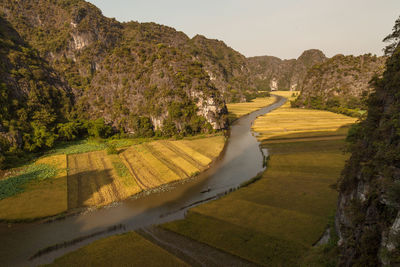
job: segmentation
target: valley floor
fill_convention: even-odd
[[[193,137],[175,141],[161,140],[151,142],[147,139],[131,139],[109,140],[105,143],[85,141],[69,142],[61,145],[32,164],[5,173],[0,181],[0,220],[7,221],[26,221],[53,216],[92,206],[102,206],[125,199],[140,192],[156,188],[169,183],[191,177],[205,170],[213,160],[217,158],[223,149],[225,140],[223,135],[207,137]],[[237,118],[269,105],[276,101],[276,97],[256,98],[253,102],[233,104],[229,105],[230,116]],[[106,148],[110,143],[118,147],[118,154],[106,154]]]
[[[348,155],[343,154],[344,141],[349,125],[355,122],[353,118],[322,111],[291,109],[288,103],[277,110],[258,118],[253,128],[260,133],[259,138],[263,147],[268,148],[270,156],[267,169],[257,180],[222,198],[191,209],[184,220],[172,222],[161,226],[160,230],[181,235],[181,247],[194,242],[238,258],[238,267],[245,262],[268,266],[323,266],[327,264],[326,258],[320,256],[313,246],[320,238],[329,224],[335,210],[337,195],[335,185]],[[56,262],[66,264],[74,262],[88,246],[66,255]],[[184,249],[177,251],[167,249],[172,257],[178,257],[187,262],[190,255],[183,253]],[[152,232],[160,240],[156,242],[145,234],[141,234],[155,245],[167,240],[162,233],[157,235]],[[88,259],[96,257],[98,249],[91,253],[85,254]],[[129,252],[130,256],[141,257],[140,250]],[[108,257],[118,257],[118,252],[108,252]],[[112,242],[109,237],[102,242]]]
[[[230,194],[223,198],[191,209],[185,219],[163,225],[164,228],[186,236],[258,264],[266,266],[291,266],[302,265],[302,261],[307,259],[312,247],[323,234],[335,210],[337,195],[335,185],[347,157],[343,152],[345,135],[349,124],[354,122],[354,119],[328,112],[289,108],[287,104],[279,109],[257,119],[253,128],[261,134],[257,137],[262,140],[262,146],[268,149],[271,156],[266,170],[258,181]]]

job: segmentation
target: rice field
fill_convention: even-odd
[[[204,170],[222,151],[224,144],[224,136],[213,137],[191,140],[168,141],[164,140],[133,146],[120,153],[120,157],[129,170],[139,186],[141,190],[145,190],[159,186],[163,184],[191,177]]]
[[[39,159],[33,164],[22,171],[27,176],[32,176],[32,179],[22,185],[22,191],[10,197],[0,200],[0,220],[27,220],[34,219],[38,217],[46,217],[55,215],[67,211],[67,164],[66,155],[57,155]],[[16,176],[11,176],[6,179],[12,179]]]
[[[301,138],[322,137],[336,136],[340,138],[344,138],[350,125],[356,122],[356,119],[347,116],[326,111],[305,109],[291,108],[287,102],[284,106],[266,115],[259,117],[255,122],[253,126],[253,130],[261,134],[257,137],[266,142],[285,139],[285,136],[289,136],[289,140],[295,137]]]
[[[289,100],[294,100],[300,93],[300,91],[272,91],[271,93],[272,95],[276,95],[284,97],[288,99]]]
[[[178,266],[188,266],[186,263],[176,257],[172,254],[147,240],[141,236],[134,232],[114,236],[96,241],[91,244],[71,253],[67,254],[56,260],[51,264],[46,266],[100,266],[151,266],[169,266],[173,267]]]
[[[111,157],[108,156],[105,151],[96,151],[96,152],[68,155],[68,208],[70,209],[87,206],[103,206],[126,198],[130,195],[129,193],[136,193],[140,191],[136,184],[132,182],[131,184],[124,183],[121,179],[113,165]]]
[[[250,102],[238,103],[227,104],[228,112],[228,117],[231,122],[238,118],[239,118],[257,110],[272,104],[275,102],[276,98],[272,96],[270,97],[256,98]]]
[[[337,198],[335,186],[348,155],[343,154],[344,140],[349,124],[353,123],[355,119],[329,112],[299,109],[292,109],[287,105],[258,118],[254,125],[254,129],[261,133],[262,146],[268,149],[270,156],[267,169],[259,180],[220,199],[192,208],[184,220],[168,223],[162,227],[189,237],[263,266],[307,266],[306,262],[310,262],[312,246],[322,235],[335,211]],[[325,266],[319,263],[315,266]]]
[[[212,161],[221,153],[225,141],[223,136],[213,136],[204,138],[194,138],[190,140],[169,141],[163,140],[148,142],[130,141],[131,146],[119,149],[119,153],[108,155],[105,150],[90,151],[93,147],[86,144],[74,144],[63,154],[57,154],[39,159],[34,164],[25,167],[23,172],[17,172],[1,182],[2,186],[0,193],[0,220],[27,220],[51,216],[81,207],[102,206],[125,199],[142,191],[154,188],[175,181],[191,177],[207,168]],[[84,148],[88,148],[90,152],[84,152]],[[124,140],[123,144],[128,144]]]

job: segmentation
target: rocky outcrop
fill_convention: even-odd
[[[340,266],[396,266],[400,264],[400,170],[399,157],[400,153],[399,122],[400,98],[399,93],[400,83],[398,78],[400,74],[400,50],[399,47],[386,64],[386,70],[381,78],[375,78],[373,82],[374,91],[370,96],[368,102],[368,115],[366,119],[351,129],[348,138],[351,143],[349,148],[352,154],[342,174],[339,184],[340,191],[336,219],[336,229],[339,236]],[[367,57],[376,64],[380,59]],[[361,62],[362,57],[356,61]]]
[[[221,92],[226,102],[246,102],[246,96],[255,92],[255,87],[246,58],[242,55],[228,46],[223,41],[208,39],[200,35],[196,35],[189,43],[191,52],[195,59],[201,62],[213,85]]]
[[[174,123],[177,130],[189,128],[194,132],[208,128],[207,122],[216,130],[226,127],[224,95],[229,100],[230,91],[238,91],[242,97],[244,88],[249,88],[236,81],[242,80],[241,64],[245,64],[244,57],[221,42],[198,37],[192,40],[183,33],[169,27],[152,23],[139,23],[135,22],[123,23],[103,16],[98,8],[82,0],[48,1],[50,0],[24,1],[5,0],[0,3],[0,10],[29,45],[38,50],[41,56],[49,62],[59,79],[64,81],[71,90],[75,99],[74,112],[70,115],[75,118],[92,119],[102,118],[117,129],[121,129],[132,133],[132,118],[141,117],[151,118],[155,128],[161,129],[165,122]],[[222,58],[210,58],[220,52],[224,54]],[[179,106],[182,112],[173,113],[174,106]]]
[[[275,57],[269,56],[252,57],[247,59],[251,74],[258,90],[299,90],[308,70],[314,65],[322,63],[327,59],[323,52],[315,49],[314,49],[304,51],[300,57],[296,59],[284,60]]]
[[[301,92],[294,106],[300,107],[326,109],[339,112],[339,108],[345,109],[365,109],[362,105],[363,100],[368,96],[372,89],[369,83],[373,77],[382,75],[385,68],[385,57],[378,57],[368,54],[360,56],[351,56],[337,55],[325,61],[324,63],[313,66],[308,72],[300,88]]]

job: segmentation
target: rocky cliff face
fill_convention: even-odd
[[[368,99],[368,114],[367,118],[351,130],[348,138],[351,143],[350,150],[352,154],[342,174],[340,182],[340,191],[336,221],[336,228],[339,236],[340,260],[339,264],[343,266],[398,266],[400,262],[400,138],[399,112],[400,108],[399,82],[400,72],[400,51],[399,46],[386,64],[387,69],[384,73],[382,78],[375,78],[373,83],[375,90]],[[367,57],[376,64],[381,60]]]
[[[255,85],[252,78],[248,64],[245,57],[228,46],[224,42],[217,40],[212,40],[208,39],[203,36],[197,35],[191,40],[190,44],[192,55],[203,64],[205,70],[214,86],[219,89],[222,93],[226,102],[246,102],[246,96],[255,92]]]
[[[112,124],[115,128],[130,132],[135,131],[131,125],[133,117],[150,117],[156,129],[161,129],[165,123],[178,131],[198,132],[210,125],[215,129],[226,128],[226,110],[224,99],[230,100],[230,92],[236,90],[243,92],[240,83],[235,83],[235,78],[241,79],[241,66],[233,67],[226,60],[233,55],[241,60],[243,56],[218,41],[214,46],[214,41],[203,38],[202,41],[190,40],[186,35],[171,28],[153,23],[120,23],[115,20],[104,17],[95,6],[82,0],[65,0],[61,1],[41,0],[18,1],[7,0],[0,2],[0,11],[27,43],[39,52],[41,57],[47,60],[58,76],[72,90],[75,101],[74,111],[71,116],[88,119],[104,118],[106,122]],[[224,56],[216,61],[211,56],[221,52]],[[175,112],[178,106],[181,112]]]
[[[323,52],[315,49],[314,49],[304,51],[298,59],[284,60],[270,56],[264,56],[248,58],[248,62],[252,77],[256,85],[258,90],[299,90],[308,70],[314,65],[322,63],[327,59]]]
[[[342,110],[344,114],[346,109],[357,109],[362,108],[362,101],[371,92],[372,88],[369,83],[373,76],[381,76],[384,70],[385,57],[378,57],[368,54],[356,57],[352,56],[337,55],[321,64],[314,65],[308,72],[300,88],[302,92],[294,105],[301,107],[323,109],[327,109],[338,112]]]

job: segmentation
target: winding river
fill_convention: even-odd
[[[268,152],[260,149],[259,143],[251,130],[252,124],[257,117],[278,108],[286,102],[285,98],[277,96],[277,102],[241,118],[232,125],[230,132],[230,137],[227,143],[223,154],[209,169],[193,179],[167,186],[162,190],[137,198],[133,198],[110,206],[52,222],[46,223],[14,224],[10,227],[6,224],[0,224],[0,266],[34,266],[51,262],[58,257],[103,237],[183,218],[188,208],[218,197],[236,188],[242,183],[252,178],[265,169],[263,165],[264,157]]]

